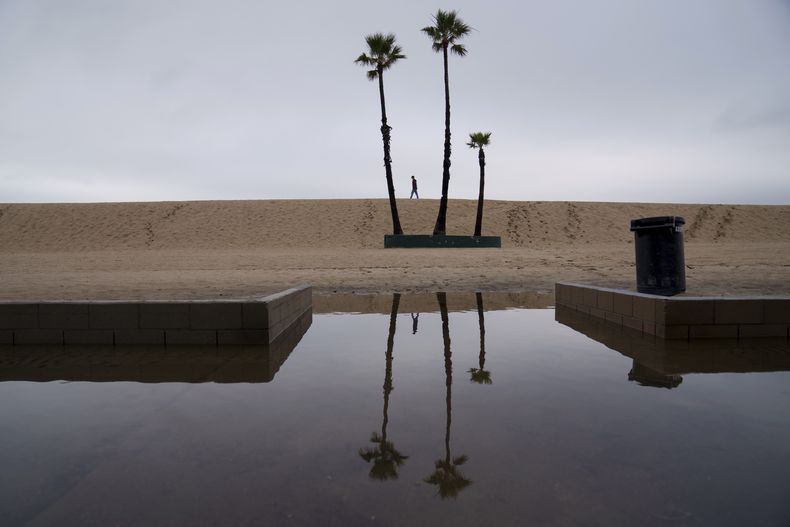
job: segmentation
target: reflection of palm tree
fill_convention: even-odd
[[[480,343],[479,368],[472,368],[468,371],[471,375],[471,381],[480,384],[492,384],[491,373],[484,369],[485,363],[485,335],[484,314],[482,293],[478,292],[476,294],[477,307],[480,335]]]
[[[413,334],[416,334],[418,329],[418,325],[419,313],[411,313]]]
[[[370,478],[382,481],[398,478],[398,469],[408,457],[401,454],[387,438],[389,395],[393,389],[392,378],[393,349],[400,294],[395,292],[393,299],[391,311],[385,363],[384,401],[383,418],[381,434],[374,432],[371,436],[370,441],[378,446],[376,447],[361,448],[358,454],[367,462],[374,462],[369,474]]]
[[[446,293],[437,293],[441,316],[444,347],[446,382],[446,419],[445,442],[445,458],[435,461],[435,471],[423,481],[438,486],[438,494],[442,499],[454,498],[465,488],[473,482],[465,478],[458,467],[467,461],[468,457],[464,455],[455,458],[451,458],[450,445],[451,417],[451,408],[452,362],[446,297]]]

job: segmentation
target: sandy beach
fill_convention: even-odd
[[[383,249],[383,236],[391,230],[387,200],[200,201],[180,202],[73,204],[0,204],[0,299],[179,299],[252,297],[300,283],[311,283],[318,294],[411,293],[438,291],[552,292],[555,281],[568,280],[622,287],[634,286],[633,242],[628,223],[631,218],[676,214],[686,218],[687,294],[790,294],[790,206],[775,206],[487,201],[482,234],[502,236],[502,249],[399,250]],[[398,204],[406,233],[430,233],[438,205],[436,200],[400,200]],[[476,204],[473,200],[450,200],[447,234],[471,234]]]

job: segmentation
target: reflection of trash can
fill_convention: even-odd
[[[683,233],[684,217],[664,216],[632,220],[630,229],[635,235],[635,242],[637,285],[638,292],[668,296],[674,295],[686,290]]]

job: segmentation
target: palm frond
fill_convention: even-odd
[[[367,55],[368,54],[362,53],[354,62],[361,65],[369,65],[375,62]]]
[[[365,40],[368,47],[368,52],[360,55],[355,61],[358,64],[368,66],[374,66],[375,68],[388,69],[398,60],[407,58],[402,51],[401,47],[395,44],[396,38],[394,34],[375,33],[366,36]],[[379,75],[374,71],[369,71],[367,74],[369,80],[374,80]]]
[[[489,371],[475,368],[469,369],[470,377],[470,381],[479,384],[492,385],[493,381],[491,377],[491,373]],[[469,146],[473,148],[477,148],[477,146],[472,144],[473,143],[468,143]]]
[[[421,29],[421,31],[425,33],[429,36],[434,39],[436,39],[438,35],[437,28],[432,26],[428,26]]]
[[[391,441],[385,441],[379,434],[374,432],[371,436],[370,441],[378,445],[378,448],[360,448],[358,452],[361,458],[368,463],[373,463],[369,473],[369,478],[381,481],[398,479],[398,468],[403,465],[408,458],[396,449]]]
[[[451,463],[441,460],[435,461],[435,466],[436,470],[428,477],[422,481],[437,486],[439,496],[443,499],[456,498],[461,491],[473,482],[468,479],[458,470],[457,465],[463,464],[466,460],[466,456],[461,456]],[[461,463],[456,463],[456,461],[461,461]]]
[[[455,44],[450,47],[451,51],[457,55],[464,57],[467,53],[465,46],[459,44]]]
[[[491,132],[476,132],[469,134],[470,141],[466,144],[471,148],[481,148],[490,144],[490,138],[492,134]]]
[[[378,77],[378,71],[376,70],[370,70],[368,71],[367,72],[367,76],[368,80],[372,81],[377,79]]]

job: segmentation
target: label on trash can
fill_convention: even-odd
[[[677,225],[674,227],[674,231],[678,233],[682,233],[683,231],[683,225]]]

